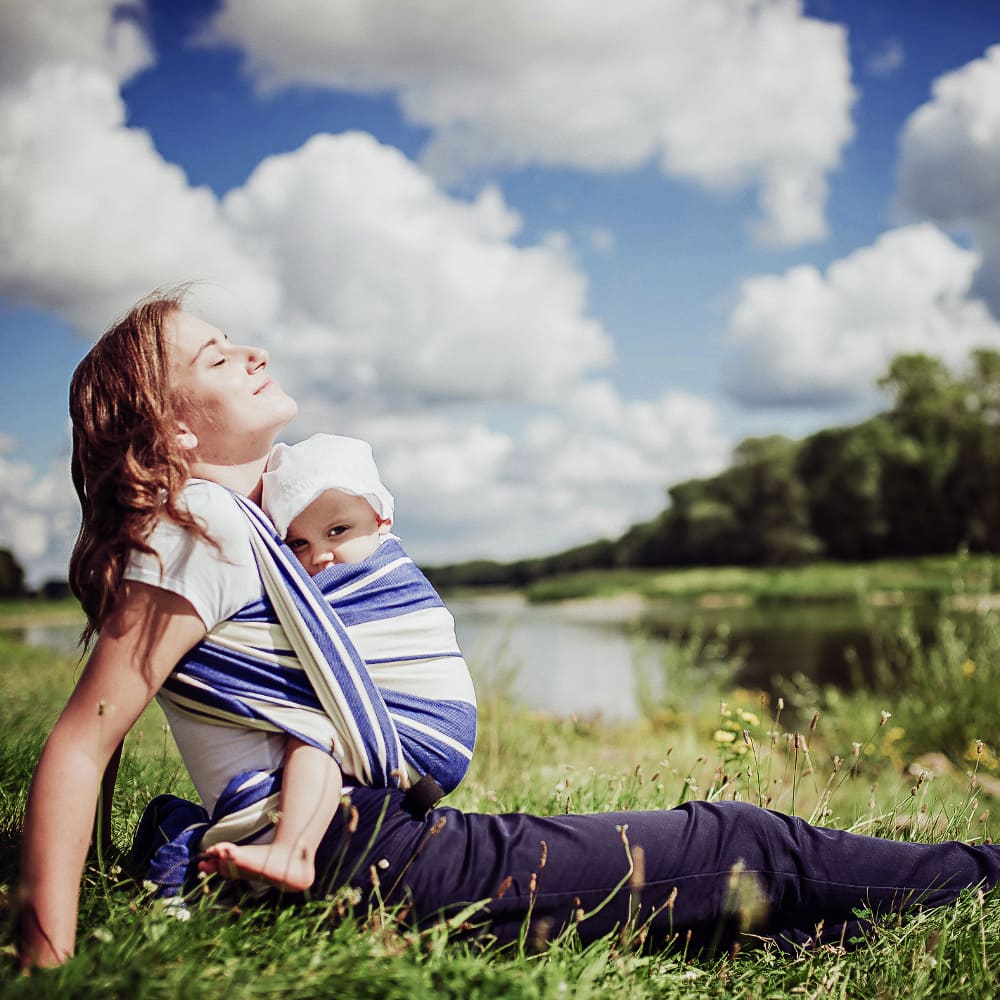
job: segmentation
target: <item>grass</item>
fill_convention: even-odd
[[[940,599],[969,594],[990,594],[1000,586],[1000,559],[992,555],[959,554],[857,563],[818,562],[798,567],[709,567],[670,569],[594,570],[548,578],[533,583],[526,590],[529,600],[540,602],[637,593],[646,598],[697,601],[721,597],[740,598],[749,603],[783,603],[809,601],[835,602],[856,600],[859,594],[867,595],[876,603],[909,599]]]
[[[184,923],[147,904],[142,890],[111,861],[103,870],[94,862],[84,876],[77,958],[61,968],[23,978],[13,974],[11,921],[3,922],[2,945],[9,964],[0,972],[0,997],[206,997],[267,996],[588,998],[593,997],[962,997],[995,995],[1000,987],[995,945],[1000,938],[1000,894],[969,893],[956,905],[887,924],[863,948],[846,953],[832,947],[790,956],[759,949],[706,961],[687,960],[682,953],[645,953],[617,934],[584,949],[569,935],[541,954],[484,952],[449,940],[444,929],[404,934],[385,913],[360,923],[343,918],[338,898],[284,910],[201,907]],[[986,794],[972,779],[992,761],[991,746],[935,775],[905,768],[918,755],[939,750],[940,730],[926,725],[913,737],[914,716],[941,684],[983,683],[974,696],[956,702],[962,712],[992,693],[991,712],[996,713],[996,676],[987,674],[998,627],[989,619],[976,634],[943,627],[931,648],[920,652],[904,629],[886,637],[887,647],[915,673],[909,689],[845,696],[789,684],[788,706],[732,687],[725,645],[691,638],[672,648],[659,677],[647,678],[642,719],[616,726],[596,718],[558,718],[517,706],[502,688],[482,691],[481,736],[470,775],[450,800],[459,807],[484,811],[525,810],[545,813],[667,807],[689,798],[744,798],[835,826],[909,840],[978,839],[997,834]],[[74,680],[76,660],[0,638],[0,679],[5,695],[0,711],[0,902],[9,918],[26,785],[44,736]],[[115,803],[114,838],[123,847],[147,799],[164,790],[191,792],[154,708],[128,742]],[[797,717],[811,720],[797,733],[784,728],[794,701]]]

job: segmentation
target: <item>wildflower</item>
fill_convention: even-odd
[[[890,712],[883,710],[880,714],[880,721],[879,725],[883,727],[892,716]]]
[[[979,757],[982,755],[984,748],[984,742],[980,739],[976,739],[976,756]]]
[[[964,676],[969,677],[975,672],[976,668],[975,662],[967,658],[962,667],[962,672]]]
[[[748,729],[743,729],[743,739],[746,746],[752,748],[753,744],[750,732]]]
[[[885,732],[884,743],[888,746],[900,740],[905,734],[905,728],[898,726],[893,726]]]
[[[729,730],[718,729],[713,734],[713,740],[718,743],[732,743],[735,739],[735,734]]]

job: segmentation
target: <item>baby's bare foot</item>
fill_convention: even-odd
[[[206,850],[198,865],[199,871],[229,879],[263,880],[277,887],[289,891],[300,892],[310,888],[315,878],[314,859],[305,849],[276,844],[262,845],[239,845],[225,842],[214,845]]]

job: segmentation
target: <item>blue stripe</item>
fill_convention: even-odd
[[[234,494],[237,500],[250,515],[252,523],[267,546],[302,616],[303,621],[317,645],[343,695],[362,737],[374,784],[378,786],[398,784],[399,779],[391,776],[402,767],[396,751],[396,732],[376,686],[369,676],[363,660],[346,633],[345,627],[294,555],[280,540],[257,507],[241,496]],[[370,722],[369,711],[375,716],[375,726]],[[340,640],[335,646],[334,637]]]
[[[401,664],[429,661],[448,658],[464,659],[460,651],[452,652],[448,651],[439,653],[421,654],[407,654],[383,658],[370,657],[365,661],[369,666],[376,665]]]
[[[470,751],[474,749],[477,727],[477,711],[475,706],[463,701],[423,699],[413,695],[387,689],[382,689],[386,703],[396,718],[402,717],[445,733],[453,740],[462,744]]]
[[[359,729],[370,775],[357,777],[378,787],[399,784],[393,773],[403,768],[398,753],[403,739],[407,760],[421,773],[430,773],[445,787],[454,787],[467,770],[468,760],[455,748],[405,724],[408,719],[443,734],[471,751],[476,737],[476,707],[465,702],[430,699],[377,688],[368,671],[368,665],[415,664],[447,657],[460,669],[466,669],[457,645],[446,652],[428,654],[421,649],[365,662],[351,639],[347,624],[377,623],[423,609],[444,607],[439,597],[396,540],[388,540],[364,563],[338,564],[312,579],[291,552],[282,544],[260,511],[244,498],[236,497],[267,549],[272,563],[329,669],[331,678]],[[211,719],[213,711],[260,723],[270,724],[267,702],[285,706],[300,706],[325,714],[323,704],[304,670],[256,658],[251,647],[236,652],[209,637],[191,651],[164,685],[164,691],[204,706],[204,715]],[[233,617],[232,621],[274,624],[279,621],[270,599],[254,600]],[[285,717],[278,725],[307,740]],[[357,592],[337,597],[339,590],[360,583]],[[259,707],[247,705],[247,698],[265,702]],[[333,595],[334,608],[325,595]]]

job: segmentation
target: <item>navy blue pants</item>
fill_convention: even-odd
[[[964,888],[1000,882],[1000,845],[909,844],[813,826],[799,819],[738,802],[690,802],[671,810],[540,817],[524,814],[484,815],[437,807],[419,820],[401,810],[401,793],[364,788],[352,790],[353,814],[340,810],[317,857],[328,886],[347,883],[362,890],[364,908],[378,895],[388,905],[401,904],[408,919],[419,927],[458,912],[468,903],[489,900],[470,921],[469,931],[508,944],[524,934],[529,944],[575,923],[585,943],[631,921],[646,926],[646,943],[658,948],[672,941],[695,950],[729,946],[752,917],[750,931],[787,947],[813,942],[843,943],[861,934],[873,918],[917,906],[937,906],[953,901]],[[641,845],[644,863],[641,884],[629,883],[629,851]]]

